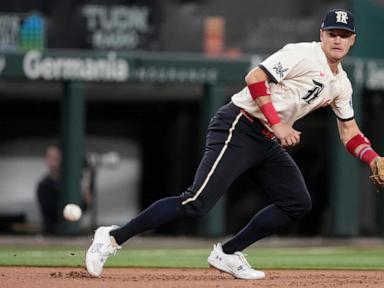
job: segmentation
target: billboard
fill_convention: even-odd
[[[31,49],[40,50],[47,48],[63,48],[109,50],[150,50],[157,38],[156,30],[159,25],[155,24],[156,15],[160,15],[159,9],[155,8],[157,1],[132,1],[128,2],[106,1],[102,4],[95,4],[91,1],[71,2],[64,1],[60,2],[52,1],[47,7],[29,6],[19,6],[19,12],[10,4],[0,4],[0,50],[19,50],[26,51]]]
[[[17,50],[19,49],[24,50],[35,49],[40,50],[45,48],[45,37],[46,39],[45,21],[44,17],[38,12],[25,13],[0,13],[0,50]]]

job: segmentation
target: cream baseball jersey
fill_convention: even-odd
[[[292,125],[299,119],[314,110],[325,106],[330,105],[338,118],[345,121],[353,119],[354,115],[352,103],[352,87],[346,73],[343,69],[341,64],[338,65],[338,72],[335,76],[331,71],[319,42],[303,43],[288,44],[278,51],[267,58],[259,65],[269,76],[272,80],[270,87],[271,99],[273,104],[283,123]],[[231,99],[234,104],[260,120],[266,127],[270,128],[267,120],[251,96],[247,86],[238,93],[233,95]]]

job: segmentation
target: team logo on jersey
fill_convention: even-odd
[[[346,12],[344,11],[335,11],[336,15],[336,22],[347,24],[348,16]]]
[[[281,63],[282,62],[280,62],[276,63],[273,67],[273,68],[278,76],[281,78],[285,77],[284,76],[284,74],[288,69],[289,68],[284,68]]]
[[[317,98],[323,89],[324,88],[324,84],[321,83],[314,80],[312,80],[314,84],[314,86],[312,89],[308,90],[304,97],[302,99],[308,104],[309,104]]]

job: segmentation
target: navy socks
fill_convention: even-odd
[[[292,218],[286,214],[279,208],[273,204],[266,207],[257,213],[247,225],[240,232],[227,242],[223,246],[223,252],[227,254],[232,254],[238,251],[242,251],[253,243],[277,231],[278,229],[283,227],[290,222],[291,222]]]
[[[162,199],[155,202],[149,207],[143,211],[125,225],[117,229],[110,232],[110,233],[115,239],[118,245],[122,244],[130,238],[135,235],[140,233],[157,227],[168,222],[185,216],[185,210],[184,210],[179,196],[175,196]]]
[[[185,217],[185,210],[181,203],[180,196],[166,198],[159,200],[143,211],[125,225],[120,228],[111,231],[110,233],[115,239],[119,246],[135,235],[154,228],[174,220]],[[279,208],[272,204],[257,213],[247,225],[235,236],[223,245],[223,249],[224,253],[231,254],[238,251],[242,251],[253,243],[275,232],[280,228],[292,221],[292,218],[285,213]]]

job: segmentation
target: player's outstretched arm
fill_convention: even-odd
[[[342,121],[338,120],[338,128],[341,140],[345,146],[348,152],[370,166],[372,173],[370,177],[371,181],[377,186],[384,189],[384,158],[379,156],[373,149],[371,146],[371,142],[366,138],[360,130],[355,120],[354,119],[349,121]]]

